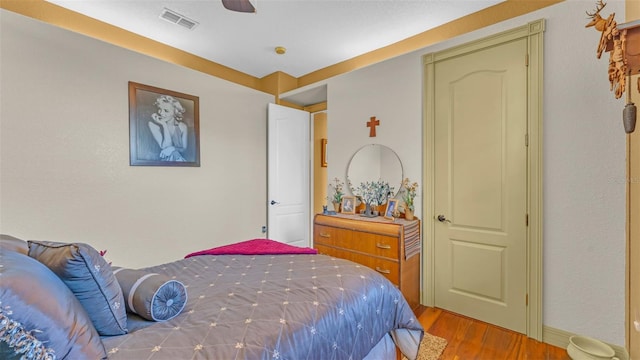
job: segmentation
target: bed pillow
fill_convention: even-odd
[[[26,255],[28,252],[28,246],[26,241],[19,239],[9,235],[4,234],[0,234],[0,252],[5,251],[16,251]]]
[[[123,292],[127,311],[138,315],[148,320],[159,321],[164,321],[169,320],[181,313],[187,302],[187,294],[185,286],[179,281],[171,279],[167,276],[142,270],[137,270],[113,267],[113,271]]]
[[[122,335],[127,333],[126,318],[126,311],[122,291],[110,266],[97,250],[86,244],[80,243],[63,243],[43,241],[28,241],[29,247],[29,255],[44,264],[64,282],[78,299],[89,315],[98,333],[103,336]]]
[[[44,265],[24,254],[13,251],[5,251],[0,254],[0,276],[2,283],[0,290],[0,358],[19,358],[24,355],[28,359],[53,353],[57,358],[80,359],[106,359],[106,353],[100,338],[84,308],[64,283]]]

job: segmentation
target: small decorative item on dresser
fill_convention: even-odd
[[[336,177],[333,181],[334,184],[330,184],[329,187],[333,190],[330,190],[331,194],[327,198],[328,201],[329,199],[332,203],[336,212],[340,212],[340,207],[344,193],[343,191],[344,183],[342,182]]]
[[[402,197],[405,204],[404,208],[405,212],[405,219],[409,220],[413,220],[414,216],[415,207],[414,206],[414,200],[417,191],[418,183],[416,182],[410,184],[409,178],[405,178],[402,183],[403,193]]]
[[[343,196],[342,199],[341,208],[342,208],[341,212],[343,213],[350,214],[355,214],[356,200],[355,196]]]
[[[397,207],[397,199],[388,199],[385,211],[384,212],[384,218],[391,220],[395,220],[394,215],[395,212]]]
[[[412,220],[414,219],[414,215],[413,211],[408,208],[405,208],[405,213],[404,213],[406,221],[407,220]]]
[[[384,215],[385,205],[390,194],[393,194],[393,187],[389,186],[388,182],[380,180],[376,181],[371,181],[361,182],[359,186],[353,190],[354,194],[365,204],[365,212],[361,215],[368,217],[374,217],[379,215]]]

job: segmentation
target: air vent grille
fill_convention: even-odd
[[[160,18],[175,24],[177,24],[191,30],[195,28],[198,24],[198,22],[194,21],[176,12],[166,8],[165,7],[160,15]]]

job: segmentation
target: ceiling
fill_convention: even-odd
[[[46,0],[49,2],[157,41],[258,78],[280,71],[298,77],[399,41],[498,3],[503,0],[251,0],[257,11],[251,14],[234,12],[225,9],[220,0]],[[160,17],[164,9],[168,9],[198,24],[192,29],[170,22]],[[279,46],[285,47],[287,51],[282,55],[276,54],[275,48]]]

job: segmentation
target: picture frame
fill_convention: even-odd
[[[322,138],[321,141],[321,159],[320,163],[321,167],[327,167],[327,140],[326,138]]]
[[[342,197],[341,206],[341,213],[348,214],[355,214],[356,204],[356,197],[354,196],[344,196]]]
[[[199,97],[130,81],[128,85],[129,95],[129,122],[130,166],[177,166],[200,167],[199,120]]]
[[[386,219],[395,220],[394,213],[397,209],[398,205],[398,200],[394,198],[395,199],[388,199],[383,217]]]

